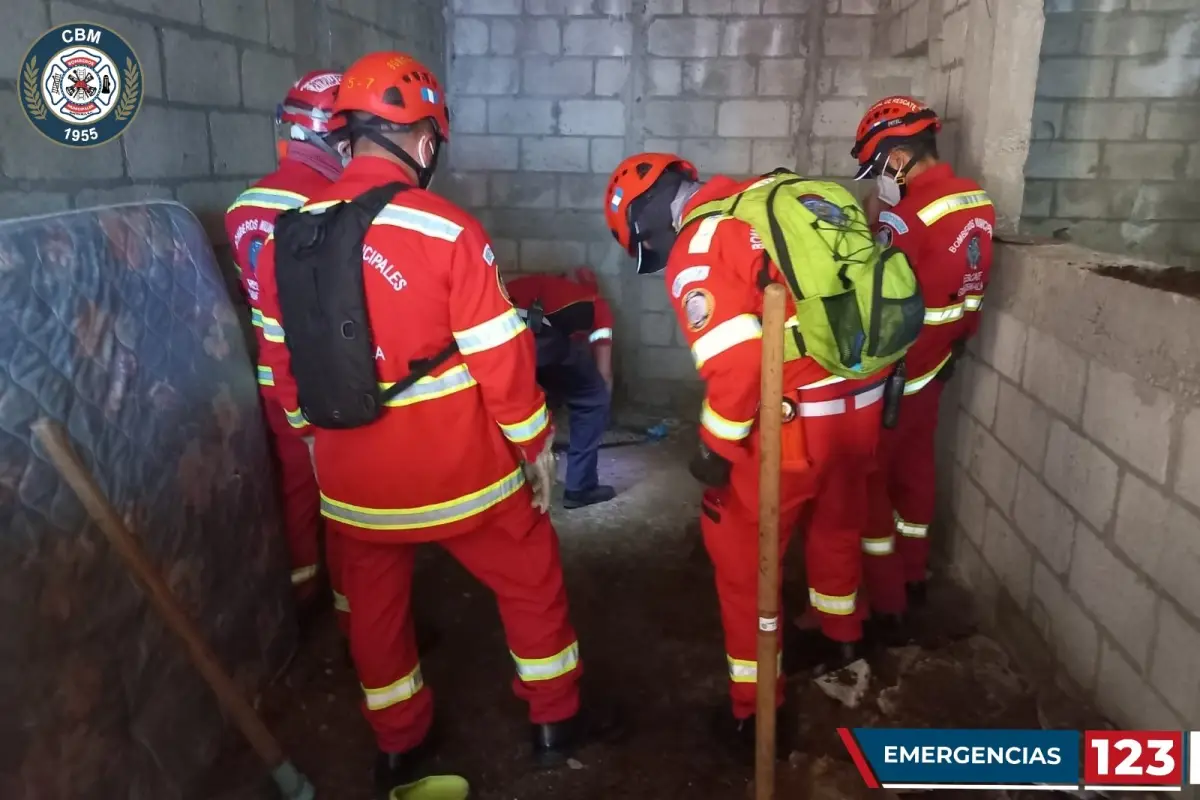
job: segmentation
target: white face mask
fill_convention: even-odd
[[[432,162],[435,152],[435,146],[432,137],[427,137],[421,141],[418,147],[418,159],[421,167],[428,168]]]
[[[889,206],[896,206],[901,202],[902,196],[901,188],[895,177],[887,175],[881,175],[876,179],[877,189],[877,195],[881,202]]]
[[[352,159],[351,149],[348,141],[343,140],[338,142],[336,149],[338,155],[344,168],[348,166]]]

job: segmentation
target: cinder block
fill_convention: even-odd
[[[673,339],[676,326],[674,317],[670,313],[652,312],[647,312],[640,315],[640,340],[642,344],[653,346],[669,346],[673,344]]]
[[[130,177],[137,179],[200,176],[210,174],[210,158],[208,132],[204,113],[199,111],[186,111],[145,105],[139,112],[138,123],[130,126],[123,138],[127,153]],[[236,147],[238,142],[225,142]]]
[[[1102,639],[1098,678],[1095,693],[1100,709],[1127,730],[1179,730],[1182,725],[1181,721],[1127,659],[1108,641]]]
[[[608,59],[601,59],[596,62],[595,73],[595,93],[599,96],[614,96],[623,95],[628,85],[630,70],[630,64],[628,60]]]
[[[880,13],[884,0],[839,0],[837,13],[852,15],[871,16]]]
[[[438,180],[438,191],[447,199],[459,206],[466,209],[478,209],[487,208],[489,201],[489,175],[485,173],[447,172],[444,181],[440,174]]]
[[[587,255],[587,245],[581,242],[558,240],[539,240],[525,239],[520,242],[520,260],[522,271],[549,272],[561,270],[574,265],[585,264]]]
[[[910,51],[926,44],[929,38],[930,0],[916,0],[904,14],[905,40],[905,48]]]
[[[594,60],[589,59],[570,58],[562,59],[539,58],[527,58],[523,60],[522,88],[526,95],[559,96],[576,96],[589,94],[593,83]]]
[[[619,136],[625,133],[625,103],[618,100],[564,100],[559,103],[559,130],[562,134],[575,135]]]
[[[463,56],[454,59],[451,69],[451,77],[450,84],[456,88],[456,93],[462,95],[515,95],[518,91],[519,78],[517,58]]]
[[[1180,442],[1181,454],[1174,489],[1182,498],[1200,508],[1200,409],[1191,409],[1184,420]]]
[[[820,0],[763,0],[762,15],[781,14],[805,14],[811,9],[813,2],[817,2]]]
[[[979,352],[984,361],[994,367],[998,372],[1015,381],[1019,381],[1026,348],[1027,328],[1023,322],[1003,311],[989,310],[983,316],[980,326]]]
[[[1071,421],[1078,422],[1081,418],[1087,366],[1086,362],[1078,352],[1051,336],[1045,334],[1035,328],[1029,328],[1027,335],[1027,349],[1021,385],[1036,398]]]
[[[1157,637],[1151,664],[1150,677],[1152,686],[1165,698],[1170,706],[1185,719],[1191,719],[1200,707],[1200,632],[1181,616],[1172,604],[1164,599],[1159,604]]]
[[[985,493],[1001,511],[1008,513],[1014,499],[1019,466],[1017,460],[987,431],[978,425],[975,430],[974,449],[971,460],[970,473],[976,480]]]
[[[70,208],[70,195],[63,193],[41,192],[5,191],[0,193],[0,220],[17,218],[61,211]],[[79,206],[86,207],[87,203]]]
[[[669,300],[664,280],[654,280],[650,281],[639,281],[639,295],[641,299],[641,310],[646,311],[673,311],[672,306]]]
[[[462,134],[487,133],[487,100],[483,98],[476,98],[451,96],[448,100],[450,107],[454,137]]]
[[[242,55],[241,78],[243,104],[248,108],[267,110],[273,111],[277,104],[281,102],[290,87],[300,76],[292,58],[254,50],[245,50]]]
[[[805,88],[806,68],[807,63],[805,59],[800,58],[764,59],[759,62],[757,91],[760,96],[783,96],[791,98],[799,98]]]
[[[795,143],[791,140],[764,140],[754,140],[752,148],[752,161],[751,172],[755,174],[764,174],[780,167],[795,169],[796,165]]]
[[[50,23],[46,22],[42,3],[17,3],[14,9],[10,9],[0,30],[0,78],[16,78],[25,53],[34,40],[42,35],[51,24],[56,26],[81,20],[104,26],[119,33],[137,55],[142,73],[143,90],[147,98],[160,98],[164,95],[158,37],[154,26],[119,15],[110,14],[64,2],[50,2]]]
[[[184,183],[176,188],[176,199],[188,208],[199,218],[210,240],[215,244],[226,244],[228,240],[223,221],[225,211],[237,196],[246,186],[245,181],[205,181]]]
[[[717,20],[700,18],[664,18],[651,21],[648,31],[648,46],[651,55],[674,57],[716,57],[720,52],[720,24]]]
[[[755,93],[756,75],[755,65],[747,60],[737,59],[703,59],[685,61],[683,67],[683,87],[685,92],[700,95],[727,97],[746,97]]]
[[[942,21],[941,50],[940,63],[947,64],[963,59],[971,41],[969,33],[970,13],[970,6],[961,6],[944,17]],[[920,32],[914,31],[915,38],[920,38]],[[1043,55],[1048,54],[1043,44]],[[1047,23],[1048,30],[1052,27]],[[906,38],[906,48],[908,43]]]
[[[858,124],[867,107],[867,102],[864,98],[859,100],[835,99],[818,101],[815,111],[812,131],[814,135],[832,137],[853,137]]]
[[[1086,690],[1093,686],[1096,676],[1098,657],[1099,633],[1095,624],[1069,594],[1062,582],[1041,563],[1035,563],[1032,589],[1035,606],[1040,604],[1045,614],[1045,625],[1042,631],[1044,638],[1052,647],[1056,657],[1070,676]]]
[[[166,59],[166,96],[171,100],[207,105],[236,106],[240,104],[240,87],[237,51],[233,45],[210,39],[197,39],[188,34],[172,29],[163,29],[162,34],[163,47],[168,55]],[[204,65],[198,70],[195,65]]]
[[[594,10],[593,0],[526,0],[526,13],[536,15],[571,16],[582,16],[591,15]]]
[[[1024,188],[1022,214],[1023,218],[1042,218],[1051,216],[1054,196],[1055,183],[1051,181],[1026,180]]]
[[[1200,58],[1166,58],[1145,61],[1137,59],[1122,60],[1117,70],[1114,94],[1118,97],[1173,98],[1186,96],[1200,79]]]
[[[995,572],[1018,606],[1023,609],[1028,608],[1032,581],[1033,559],[1030,550],[998,511],[994,508],[989,508],[983,547],[983,559]]]
[[[1044,8],[1047,15],[1060,13],[1087,12],[1107,12],[1125,10],[1128,0],[1046,0]]]
[[[1133,216],[1135,203],[1139,195],[1139,185],[1130,182],[1094,180],[1061,181],[1057,185],[1055,209],[1056,216],[1070,218],[1126,220]]]
[[[246,39],[251,39],[264,43],[268,41],[268,21],[265,0],[201,0],[203,26],[214,31]]]
[[[550,134],[554,132],[555,119],[553,102],[549,100],[541,100],[510,98],[488,100],[488,131],[494,134]]]
[[[1038,73],[1036,93],[1039,98],[1097,98],[1110,96],[1111,91],[1115,61],[1111,59],[1057,58],[1044,58]]]
[[[521,139],[521,168],[525,170],[571,172],[587,172],[589,168],[589,140],[583,137],[527,137]]]
[[[732,0],[688,0],[687,7],[687,13],[695,15],[717,15],[728,14],[732,12]]]
[[[492,51],[500,54],[502,46],[509,53],[516,53],[522,55],[558,55],[562,49],[562,38],[559,21],[555,19],[526,19],[518,20],[498,19],[492,21]]]
[[[632,0],[597,0],[597,11],[602,14],[613,16],[627,16],[632,13]]]
[[[522,10],[522,0],[453,0],[453,12],[458,15],[519,15]]]
[[[566,23],[563,33],[563,46],[565,54],[574,55],[625,57],[632,53],[632,23],[613,19],[602,20],[571,20]]]
[[[1128,375],[1110,370],[1093,360],[1090,364],[1083,419],[1083,428],[1086,434],[1159,482],[1165,484],[1172,440],[1171,419],[1175,411],[1175,403],[1169,395]]]
[[[511,208],[556,208],[557,189],[557,176],[549,174],[511,173],[495,173],[490,176],[490,197],[492,206]]]
[[[600,173],[606,176],[611,173],[627,154],[625,150],[625,140],[621,138],[596,138],[591,141],[590,147],[591,159],[591,172]]]
[[[824,22],[822,33],[825,56],[870,57],[872,20],[865,18],[842,17],[829,17]]]
[[[171,199],[173,195],[170,188],[150,184],[140,184],[129,186],[124,186],[112,189],[96,189],[88,188],[80,190],[75,197],[75,207],[80,209],[98,206],[135,202],[154,199]],[[24,212],[12,216],[22,216],[29,212]]]
[[[645,152],[672,153],[678,153],[680,146],[680,141],[677,139],[655,138],[649,138],[645,139]]]
[[[253,114],[212,112],[208,117],[212,140],[214,172],[218,175],[244,175],[250,177],[257,177],[271,171],[275,164],[274,133],[271,118],[263,114]]]
[[[999,380],[997,373],[984,364],[974,359],[964,358],[959,364],[962,383],[962,404],[984,427],[991,428],[995,417]]]
[[[751,144],[750,140],[702,139],[684,139],[681,146],[680,155],[696,164],[697,168],[704,174],[723,173],[738,176],[750,174]]]
[[[604,197],[609,177],[608,174],[595,174],[593,175],[565,175],[560,177],[558,207],[568,209],[577,209],[596,212],[604,206]]]
[[[1128,225],[1135,226],[1135,221],[1150,220],[1194,220],[1198,215],[1197,209],[1198,197],[1195,184],[1187,181],[1177,181],[1173,183],[1146,184],[1129,182],[1117,183],[1126,188],[1126,196],[1132,200],[1127,206],[1128,211],[1125,217],[1130,220]]]
[[[449,147],[450,162],[455,169],[468,171],[509,170],[518,169],[518,141],[517,137],[469,135],[459,136],[455,135]]]
[[[650,59],[648,73],[648,93],[652,96],[674,96],[680,94],[682,90],[682,65],[680,61],[669,59]]]
[[[1147,663],[1154,618],[1156,598],[1152,589],[1127,565],[1113,554],[1097,536],[1085,525],[1078,525],[1075,534],[1076,539],[1069,580],[1069,587],[1119,644],[1135,661],[1139,669],[1144,669]]]
[[[1041,56],[1052,56],[1073,55],[1079,52],[1084,18],[1080,15],[1047,15],[1045,22],[1041,51]]]
[[[711,101],[699,101],[653,100],[645,103],[645,128],[647,133],[654,136],[674,137],[689,136],[712,136],[716,131],[716,103]]]
[[[977,546],[982,546],[984,536],[987,510],[987,500],[983,493],[968,476],[965,470],[956,469],[952,470],[953,512],[959,526]]]
[[[1167,17],[1144,15],[1140,16],[1107,16],[1091,18],[1084,23],[1081,44],[1082,52],[1089,55],[1110,56],[1142,56],[1156,53],[1162,50],[1165,39]]]
[[[1096,529],[1103,530],[1112,515],[1117,488],[1118,466],[1095,445],[1056,420],[1052,424],[1043,474],[1046,483],[1062,497],[1086,520]]]
[[[774,57],[791,55],[796,52],[797,30],[795,22],[790,19],[749,18],[728,21],[725,25],[722,42],[722,54],[726,56],[751,56]]]
[[[996,418],[994,430],[996,437],[1033,470],[1040,473],[1044,462],[1050,423],[1050,415],[1019,388],[1001,380],[999,387]]]
[[[1051,569],[1057,574],[1065,574],[1070,566],[1075,524],[1075,518],[1070,509],[1062,502],[1028,469],[1022,468],[1018,479],[1016,498],[1014,505],[1014,521],[1030,542],[1041,554]]]
[[[783,137],[789,135],[791,107],[786,101],[776,100],[731,100],[721,103],[718,112],[717,134],[724,137]]]
[[[1176,178],[1185,162],[1186,152],[1184,145],[1180,144],[1154,143],[1109,143],[1105,148],[1103,169],[1107,177],[1114,179],[1143,180],[1171,180]]]
[[[1031,135],[1033,139],[1054,139],[1061,135],[1064,129],[1065,106],[1063,103],[1043,100],[1036,100],[1034,107],[1034,111],[1031,128]]]
[[[847,181],[856,173],[858,166],[857,162],[850,154],[854,143],[852,139],[837,139],[824,142],[823,153],[824,158],[823,163],[822,174],[832,181]],[[845,187],[853,192],[858,191],[860,187],[849,185]]]
[[[1146,130],[1147,138],[1158,140],[1170,140],[1187,141],[1194,140],[1200,132],[1200,102],[1156,102],[1151,105],[1148,128]]]
[[[646,0],[646,14],[651,17],[656,16],[678,14],[684,13],[684,0]]]
[[[1035,140],[1030,143],[1030,148],[1025,173],[1028,177],[1052,179],[1097,177],[1100,160],[1100,149],[1098,144],[1093,142],[1065,142],[1041,140]]]
[[[200,0],[114,0],[114,4],[150,14],[190,23],[197,23],[201,22]]]
[[[452,47],[456,56],[486,55],[489,51],[489,28],[487,22],[483,19],[467,17],[458,17],[453,22],[453,30]]]
[[[1146,129],[1147,110],[1145,102],[1097,101],[1081,101],[1068,104],[1063,131],[1064,138],[1075,140],[1124,140],[1141,138]]]
[[[654,347],[646,346],[638,349],[637,362],[637,372],[640,377],[647,379],[658,379],[674,381],[694,381],[697,377],[691,355],[687,349],[676,347]]]
[[[1122,484],[1114,536],[1116,544],[1168,594],[1194,615],[1200,616],[1200,583],[1195,579],[1200,570],[1200,520],[1183,506],[1132,474],[1126,474]]]
[[[953,416],[954,422],[953,440],[954,444],[953,451],[956,462],[965,469],[969,469],[974,459],[975,452],[979,449],[978,440],[982,429],[974,419],[963,409]]]

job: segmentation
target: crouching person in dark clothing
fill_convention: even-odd
[[[598,451],[609,420],[612,385],[612,315],[610,307],[600,295],[594,274],[583,267],[568,275],[542,274],[517,276],[504,282],[513,302],[533,332],[537,346],[537,379],[552,402],[566,402],[569,414],[569,443],[563,507],[570,509],[606,502],[616,497],[613,487],[598,483]]]

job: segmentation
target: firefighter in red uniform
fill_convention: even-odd
[[[611,402],[613,317],[608,303],[601,297],[594,274],[584,268],[577,268],[571,276],[550,274],[522,275],[506,282],[513,303],[532,329],[537,345],[537,380],[550,397],[564,400],[569,410],[569,445],[563,505],[570,510],[612,500],[616,493],[612,486],[600,484],[598,476],[599,448],[608,423]]]
[[[752,743],[754,731],[757,617],[758,439],[755,420],[760,396],[762,293],[768,282],[784,283],[755,229],[726,215],[707,217],[680,230],[681,221],[694,207],[732,195],[752,184],[718,176],[701,185],[693,165],[671,154],[643,154],[629,158],[615,169],[606,196],[606,221],[619,243],[637,258],[640,275],[665,269],[668,292],[707,390],[701,411],[700,448],[689,468],[706,488],[702,503],[701,530],[714,567],[724,629],[733,711],[725,729],[746,745]],[[802,426],[812,468],[804,472],[785,472],[781,477],[781,551],[804,514],[806,519],[805,544],[811,605],[819,616],[821,634],[811,639],[805,660],[837,667],[857,657],[863,617],[856,601],[861,568],[861,538],[867,526],[867,480],[881,423],[884,376],[854,381],[832,376],[808,356],[784,364],[784,385],[793,413],[784,426]]]
[[[350,602],[350,647],[364,695],[364,711],[380,747],[375,775],[381,792],[419,776],[433,717],[433,697],[422,677],[410,614],[410,590],[417,543],[436,541],[495,593],[516,672],[514,691],[529,703],[535,753],[540,763],[560,763],[583,738],[599,731],[592,718],[584,725],[579,698],[580,659],[576,637],[570,623],[556,534],[546,513],[554,480],[552,432],[543,395],[535,383],[532,341],[506,294],[487,235],[474,217],[428,190],[440,150],[450,135],[445,99],[435,75],[407,54],[377,51],[362,58],[346,71],[335,106],[335,124],[350,143],[353,158],[340,180],[279,226],[277,237],[292,230],[293,220],[349,219],[367,196],[386,197],[377,214],[361,218],[366,234],[345,242],[338,263],[359,265],[362,277],[339,268],[323,274],[322,294],[339,292],[338,280],[355,282],[358,308],[369,324],[370,382],[379,381],[382,401],[370,423],[348,427],[309,425],[319,395],[342,392],[341,386],[298,382],[301,375],[335,375],[342,365],[321,358],[357,335],[350,322],[337,322],[323,341],[320,315],[287,316],[288,298],[296,296],[300,249],[271,239],[260,259],[261,302],[266,340],[265,359],[291,424],[313,436],[323,515],[341,550],[343,590]],[[386,391],[424,375],[396,395]]]
[[[284,210],[301,207],[312,195],[327,188],[342,173],[343,161],[329,137],[329,126],[341,73],[317,70],[304,76],[291,87],[277,115],[278,123],[288,126],[289,137],[279,168],[244,191],[226,212],[225,224],[255,328],[259,353],[263,352],[265,343],[257,269],[262,247],[274,229],[275,219]],[[287,540],[292,563],[292,582],[301,603],[312,600],[319,569],[319,492],[307,445],[289,424],[277,399],[273,371],[260,360],[257,376],[278,472]],[[326,544],[335,608],[346,610],[333,565],[337,552]]]
[[[928,532],[935,510],[934,442],[940,396],[968,339],[975,334],[992,263],[995,216],[992,200],[976,182],[956,175],[950,165],[939,162],[936,135],[942,126],[934,110],[911,98],[894,95],[873,104],[859,124],[852,153],[860,164],[856,179],[874,178],[877,184],[866,205],[878,242],[900,248],[912,263],[926,303],[923,331],[905,358],[906,381],[897,426],[881,435],[878,471],[872,487],[872,529],[864,541],[865,571],[876,609],[899,614],[924,600],[929,549]]]

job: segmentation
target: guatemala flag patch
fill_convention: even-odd
[[[617,211],[619,209],[623,196],[623,190],[619,188],[613,192],[610,205],[613,211]]]
[[[429,103],[434,104],[438,103],[438,93],[434,90],[425,86],[421,91],[422,99]]]

